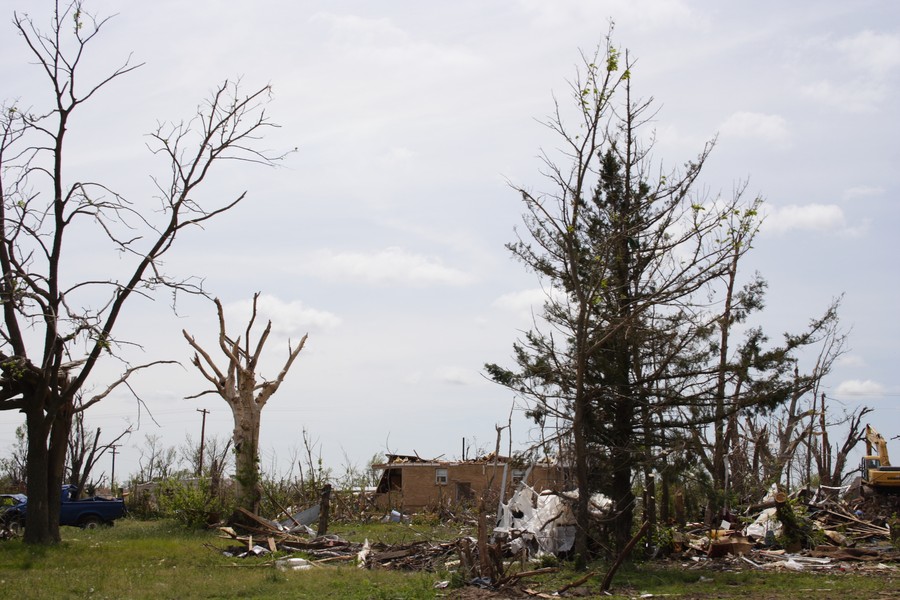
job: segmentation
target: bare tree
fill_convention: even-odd
[[[240,336],[233,339],[227,335],[223,307],[218,298],[214,300],[217,309],[219,325],[218,347],[226,357],[226,368],[219,368],[209,353],[205,351],[187,331],[183,331],[183,335],[195,352],[192,362],[215,388],[189,397],[196,398],[209,393],[216,393],[225,400],[233,414],[234,426],[232,439],[235,453],[236,489],[236,501],[239,506],[256,513],[261,498],[259,462],[259,434],[262,410],[269,399],[277,390],[305,344],[308,335],[303,336],[296,347],[288,346],[288,358],[275,380],[257,382],[257,370],[262,352],[271,330],[271,320],[252,347],[250,340],[257,313],[258,291],[253,297],[251,318],[247,324],[243,345]]]
[[[710,371],[715,379],[707,392],[702,385],[698,396],[711,396],[712,403],[690,407],[695,412],[698,426],[690,430],[689,444],[695,458],[710,472],[711,480],[707,495],[706,519],[713,523],[732,497],[738,502],[755,501],[772,483],[789,484],[795,472],[805,480],[809,479],[809,454],[805,454],[807,467],[804,475],[797,451],[808,447],[815,429],[817,392],[843,350],[846,335],[840,330],[838,314],[840,299],[833,300],[821,317],[811,320],[807,328],[799,334],[785,334],[782,344],[770,346],[760,327],[749,328],[741,344],[730,345],[729,337],[735,324],[743,322],[750,311],[763,309],[765,282],[758,274],[738,293],[732,293],[733,271],[727,281],[725,310],[716,318],[717,342],[712,343],[718,355]],[[819,349],[815,363],[805,373],[800,370],[801,355]]]
[[[153,179],[157,189],[155,210],[143,209],[147,202],[133,203],[99,181],[82,181],[69,169],[68,135],[84,105],[140,66],[127,59],[106,75],[92,79],[86,61],[108,19],[97,19],[85,11],[81,0],[54,3],[48,31],[41,30],[28,15],[14,14],[13,25],[48,85],[53,102],[43,110],[5,103],[0,111],[0,246],[2,322],[0,329],[0,410],[24,411],[27,425],[29,506],[24,537],[26,543],[48,544],[60,541],[58,513],[68,436],[78,394],[103,357],[124,359],[120,352],[128,342],[113,337],[114,331],[133,295],[146,296],[162,286],[193,293],[203,291],[194,279],[175,279],[164,273],[162,261],[184,229],[198,226],[237,205],[246,194],[204,199],[200,191],[218,162],[231,160],[268,164],[279,158],[254,149],[256,140],[270,124],[262,106],[270,94],[269,86],[244,94],[236,82],[223,82],[188,122],[161,123],[150,136],[150,149],[163,160],[165,177]],[[111,274],[107,265],[82,264],[80,269],[69,268],[80,235],[88,235],[119,254],[121,270]]]
[[[101,428],[91,431],[85,427],[84,410],[78,410],[74,416],[68,442],[67,469],[69,476],[69,483],[75,486],[79,498],[88,487],[96,487],[96,482],[91,476],[96,465],[104,455],[120,442],[124,438],[132,433],[131,427],[127,428],[109,442],[101,443]]]
[[[321,450],[321,443],[318,437],[314,439],[306,427],[303,427],[301,433],[303,447],[293,449],[292,464],[296,464],[298,468],[298,483],[302,492],[317,496],[321,487],[332,479],[331,469],[325,467]]]
[[[199,444],[195,443],[190,435],[186,435],[185,442],[180,446],[179,451],[182,460],[188,465],[191,472],[221,481],[226,469],[230,466],[231,458],[232,438],[225,436],[209,436],[205,441],[202,459],[203,465],[200,464],[201,456]]]
[[[181,463],[176,447],[170,446],[165,446],[160,435],[146,434],[143,446],[139,448],[139,469],[138,478],[141,483],[146,483],[165,480],[176,474]]]
[[[17,427],[15,431],[15,442],[10,448],[6,457],[0,459],[0,477],[13,491],[25,491],[26,477],[27,451],[26,426],[23,424]]]
[[[836,420],[829,420],[826,394],[821,389],[821,378],[816,380],[811,393],[811,399],[818,423],[818,435],[813,435],[816,423],[811,424],[807,447],[808,464],[806,477],[808,482],[811,478],[810,462],[814,461],[820,485],[827,487],[838,487],[843,485],[848,475],[846,471],[848,455],[864,437],[863,418],[873,410],[865,406],[858,407],[849,412],[845,409],[841,417]],[[848,334],[838,329],[836,325],[829,328],[823,340],[822,347],[816,362],[815,372],[829,373],[835,360],[844,354]],[[843,429],[844,436],[842,441],[831,446],[829,431],[837,427]]]

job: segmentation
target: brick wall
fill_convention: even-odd
[[[400,489],[377,495],[376,502],[382,509],[417,510],[442,504],[449,506],[476,500],[490,488],[490,492],[484,497],[491,503],[496,502],[503,478],[504,464],[482,463],[416,463],[393,465],[390,469],[399,469],[401,473]],[[538,465],[533,468],[527,483],[539,491],[545,489],[562,489],[564,482],[562,469]],[[515,486],[512,480],[514,468],[507,469],[507,499]],[[436,477],[438,469],[446,470],[447,480],[445,484],[437,483]]]

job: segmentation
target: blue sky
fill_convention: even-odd
[[[348,458],[361,465],[376,451],[456,456],[464,436],[470,445],[493,448],[496,424],[506,424],[514,398],[482,376],[484,362],[505,362],[540,298],[536,281],[505,250],[523,210],[510,184],[545,188],[538,153],[557,144],[541,122],[552,110],[554,93],[563,103],[581,50],[591,52],[615,21],[614,40],[636,60],[632,85],[638,94],[657,103],[655,158],[671,168],[691,159],[717,134],[719,139],[700,181],[712,194],[724,193],[748,179],[748,193],[765,197],[767,219],[745,269],[760,271],[770,285],[766,312],[758,320],[774,337],[801,328],[843,293],[842,323],[851,331],[848,351],[825,384],[827,394],[851,408],[863,403],[875,409],[871,421],[888,437],[900,434],[897,301],[898,90],[900,86],[900,5],[881,1],[722,2],[709,0],[371,2],[307,1],[194,2],[97,0],[87,3],[88,11],[112,18],[85,65],[89,74],[102,73],[129,57],[145,66],[110,86],[72,125],[72,177],[99,179],[137,202],[150,202],[151,174],[160,172],[143,136],[160,120],[184,119],[225,78],[242,77],[247,88],[272,84],[271,119],[282,126],[266,136],[265,148],[294,151],[278,169],[231,165],[218,171],[206,192],[211,196],[248,191],[247,201],[200,232],[185,237],[166,263],[173,272],[203,275],[206,288],[228,305],[236,327],[254,291],[263,292],[261,307],[275,328],[263,374],[274,376],[286,356],[288,340],[310,333],[307,347],[263,413],[263,463],[287,468],[305,427],[335,469]],[[213,305],[185,299],[174,316],[163,294],[154,302],[137,300],[117,333],[143,345],[130,360],[178,359],[185,367],[164,367],[136,378],[133,384],[160,426],[145,417],[121,450],[117,473],[135,469],[144,434],[159,435],[172,446],[200,433],[199,407],[211,409],[206,431],[223,436],[230,432],[230,412],[220,399],[183,400],[206,387],[191,366],[182,328],[212,345],[215,323]],[[45,23],[47,2],[0,0],[0,66],[4,96],[38,106],[47,99],[39,74],[9,23],[14,9]],[[89,411],[88,422],[111,435],[138,418],[135,400],[122,393]],[[21,415],[0,413],[0,447],[9,446]],[[89,262],[120,268],[114,256],[92,255],[87,239],[76,250]],[[92,383],[98,388],[115,377],[117,365],[109,363]],[[514,445],[528,441],[527,423],[516,418]]]

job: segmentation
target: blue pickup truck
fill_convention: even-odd
[[[100,497],[93,497],[77,500],[77,489],[71,485],[67,485],[62,488],[60,511],[60,525],[76,526],[84,528],[95,528],[102,525],[112,525],[115,520],[125,515],[125,509],[124,500]],[[0,509],[0,519],[6,525],[10,527],[20,526],[24,523],[27,510],[27,497],[20,494],[3,496]]]

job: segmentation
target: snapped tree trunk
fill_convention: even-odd
[[[261,418],[261,411],[255,407],[252,402],[243,410],[233,409],[234,422],[233,439],[235,451],[235,493],[237,505],[257,514],[261,498],[259,462],[259,442],[258,438]]]
[[[242,342],[240,337],[233,340],[226,333],[224,310],[219,298],[214,300],[217,310],[219,325],[218,346],[227,359],[227,367],[221,370],[212,358],[186,330],[183,335],[195,352],[192,362],[214,388],[189,397],[194,398],[210,393],[215,393],[224,399],[232,411],[234,423],[233,442],[235,454],[237,506],[256,515],[261,498],[259,464],[259,436],[261,421],[261,412],[267,401],[278,388],[306,342],[306,334],[295,348],[288,344],[288,358],[275,380],[257,383],[256,371],[263,348],[271,331],[272,323],[268,323],[255,345],[251,348],[249,340],[257,314],[257,304],[260,293],[253,295],[252,313],[246,329],[246,339]],[[242,512],[236,511],[232,518],[232,522],[241,523],[245,520]]]
[[[316,537],[317,537],[326,535],[328,527],[330,514],[330,500],[332,488],[331,484],[325,484],[322,490],[320,500],[320,508],[318,525]]]

